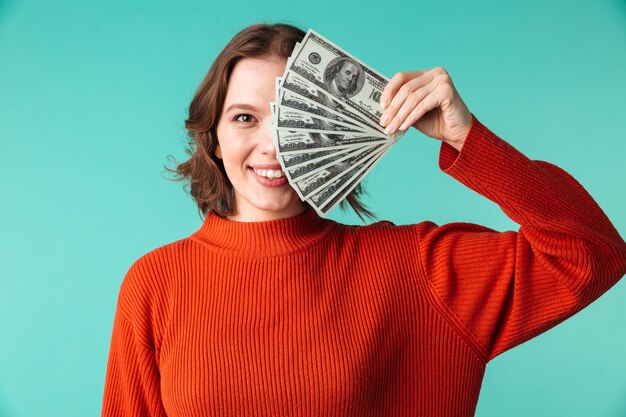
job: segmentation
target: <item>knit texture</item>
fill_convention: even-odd
[[[473,417],[487,362],[501,353],[549,329],[591,303],[626,274],[626,245],[604,214],[579,183],[555,165],[530,160],[486,128],[475,118],[461,153],[442,143],[439,162],[441,170],[498,204],[521,229],[502,233],[475,224],[455,223],[439,226],[431,222],[398,226],[384,220],[367,226],[349,226],[318,217],[313,209],[287,219],[252,223],[233,222],[210,213],[193,235],[158,248],[140,257],[129,269],[121,285],[113,327],[102,409],[102,416],[442,416]]]

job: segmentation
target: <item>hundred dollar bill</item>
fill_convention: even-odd
[[[353,149],[367,145],[374,145],[389,142],[386,138],[378,136],[367,136],[361,133],[343,133],[339,134],[308,131],[293,131],[277,130],[274,125],[271,130],[272,141],[276,149],[279,160],[290,155],[295,156],[304,155],[300,158],[312,158],[307,153],[315,152],[319,153],[323,151],[327,154],[332,153],[341,152],[345,149]],[[271,101],[270,106],[272,117],[272,126],[274,123],[275,103]],[[318,157],[323,155],[319,154]]]
[[[355,109],[374,125],[378,124],[382,111],[379,101],[385,87],[390,80],[314,31],[310,29],[303,40],[299,49],[286,71],[296,73],[321,89],[332,95],[336,100],[346,104]]]
[[[364,126],[360,126],[352,121],[351,120],[347,120],[343,117],[318,104],[290,91],[281,90],[275,105],[293,109],[314,115],[321,119],[336,122],[345,125],[355,127],[363,131],[371,131],[371,128]],[[371,132],[375,134],[380,134],[380,132]]]
[[[319,208],[313,206],[319,214],[324,216],[345,198],[361,181],[372,169],[391,147],[387,147],[384,151],[380,152],[373,158],[369,162],[368,166],[357,175],[356,175],[346,184],[344,188],[336,192],[334,196],[327,199],[323,206]]]
[[[351,154],[338,160],[332,165],[322,169],[316,170],[312,173],[299,180],[289,182],[303,200],[307,199],[310,195],[316,193],[320,188],[324,188],[336,178],[343,176],[347,171],[351,171],[355,165],[359,165],[365,161],[369,160],[371,156],[376,154],[382,147],[389,146],[390,145],[386,144],[375,146],[365,148],[361,151]]]
[[[304,112],[296,109],[279,106],[277,102],[275,106],[275,110],[273,122],[276,130],[302,130],[313,131],[321,133],[358,133],[365,134],[362,127],[353,124],[352,125],[337,121],[333,121]]]
[[[332,169],[343,166],[343,161],[353,155],[363,152],[365,148],[348,148],[322,158],[320,158],[315,161],[302,163],[294,166],[288,167],[284,164],[283,169],[289,180],[294,181],[299,181],[324,169],[334,166]]]
[[[306,163],[316,162],[320,160],[339,153],[341,154],[360,148],[361,146],[356,147],[344,148],[336,149],[336,148],[314,151],[307,151],[281,155],[284,168],[294,168]]]
[[[278,130],[272,129],[272,133],[274,136],[274,143],[277,149],[277,154],[282,156],[296,153],[300,153],[304,151],[336,150],[349,147],[358,147],[366,145],[376,145],[390,142],[387,139],[376,136],[368,136],[361,134],[338,134],[314,132]]]
[[[386,152],[390,149],[391,145],[385,145],[379,152],[375,153],[368,159],[363,161],[342,176],[338,177],[324,188],[319,190],[314,194],[309,197],[307,201],[311,204],[320,215],[324,216],[351,192],[369,172]]]
[[[373,139],[364,139],[364,133],[346,134],[335,134],[316,131],[302,130],[285,131],[276,129],[276,102],[270,102],[271,116],[271,131],[272,141],[277,151],[277,156],[283,154],[297,154],[311,150],[320,151],[324,149],[334,152],[346,147],[363,146],[363,143],[367,143]],[[352,136],[360,140],[351,140]],[[339,142],[345,139],[345,144]]]
[[[354,109],[349,108],[347,105],[336,100],[329,94],[297,74],[293,72],[287,72],[277,83],[277,90],[281,91],[290,92],[306,99],[319,105],[338,115],[341,115],[346,120],[352,120],[357,123],[370,129],[377,134],[382,134],[386,136],[384,132],[384,128],[377,123],[373,123],[360,114]],[[279,92],[275,97],[279,97]]]

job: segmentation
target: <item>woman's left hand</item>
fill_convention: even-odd
[[[398,130],[406,131],[411,125],[426,135],[430,137],[444,141],[460,151],[470,129],[472,121],[472,115],[458,93],[450,77],[445,69],[441,67],[437,67],[431,70],[422,70],[407,72],[400,72],[394,75],[383,91],[380,102],[384,111],[381,117],[380,124],[386,128],[386,134],[392,134]]]

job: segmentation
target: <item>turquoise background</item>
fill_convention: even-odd
[[[445,66],[471,111],[489,128],[534,159],[550,160],[573,174],[599,202],[623,236],[626,231],[626,167],[626,4],[625,0],[555,1],[376,1],[219,1],[42,1],[0,0],[0,145],[2,164],[0,187],[0,416],[95,416],[100,412],[112,325],[119,286],[128,267],[143,253],[193,233],[201,223],[192,199],[163,170],[168,154],[184,161],[186,109],[195,90],[218,52],[238,30],[256,21],[286,22],[313,28],[389,77],[398,71]],[[495,359],[488,365],[476,416],[493,416],[626,416],[626,283],[624,279],[584,311],[545,334]],[[370,194],[366,201],[379,217],[399,223],[464,221],[481,223],[501,231],[517,227],[496,206],[437,170],[438,142],[412,130],[387,155],[365,180]],[[333,211],[331,218],[357,224],[356,216]]]

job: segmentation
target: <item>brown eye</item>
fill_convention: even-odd
[[[234,119],[236,121],[247,123],[252,121],[252,116],[248,114],[239,114],[235,116]]]

